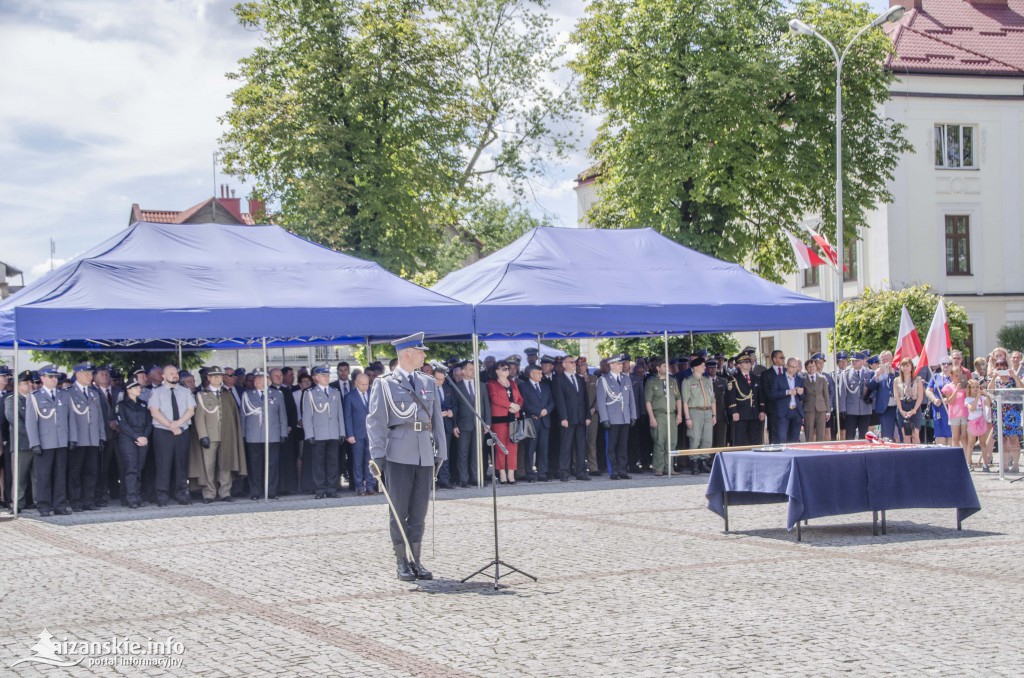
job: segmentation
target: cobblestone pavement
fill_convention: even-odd
[[[441,491],[436,510],[436,555],[424,559],[438,578],[419,587],[397,581],[386,530],[383,498],[222,503],[181,508],[116,509],[43,520],[30,510],[23,519],[1,523],[0,675],[403,676],[550,676],[779,675],[1020,676],[1024,665],[1022,578],[1024,486],[976,474],[983,509],[956,531],[954,510],[890,511],[888,536],[872,537],[869,514],[813,520],[802,544],[783,529],[784,505],[734,507],[730,533],[724,535],[721,520],[704,507],[705,476],[541,484],[500,490],[501,558],[540,578],[536,583],[514,574],[497,593],[485,579],[457,582],[493,557],[490,490]],[[121,664],[90,667],[91,655],[71,649],[57,658],[83,661],[70,669],[14,661],[36,654],[44,627],[59,641],[170,641],[168,656],[181,666],[133,666],[129,655],[105,655]],[[429,525],[424,555],[431,552]]]

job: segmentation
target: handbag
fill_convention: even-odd
[[[532,438],[536,437],[536,432],[534,424],[532,420],[527,418],[513,420],[509,424],[509,438],[511,442],[517,443],[527,438]]]

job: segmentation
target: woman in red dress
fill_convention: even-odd
[[[494,446],[495,468],[499,474],[499,479],[502,484],[515,484],[515,472],[517,465],[517,444],[509,440],[509,424],[518,418],[523,403],[523,399],[514,380],[509,379],[509,367],[507,362],[499,361],[495,366],[496,379],[486,382],[491,405],[491,431],[509,451],[507,457],[498,446]]]

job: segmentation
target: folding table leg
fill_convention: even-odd
[[[729,533],[728,503],[728,492],[723,490],[723,514],[725,533]]]
[[[797,541],[800,542],[802,541],[802,537],[801,526],[800,521],[798,520],[796,525],[797,529]]]
[[[960,531],[962,530],[962,519],[961,521],[959,514],[959,510],[957,513],[957,530]]]
[[[878,536],[878,511],[872,511],[872,530],[873,536]]]
[[[883,535],[887,535],[886,511],[882,509],[881,516],[881,530]]]

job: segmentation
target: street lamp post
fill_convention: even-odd
[[[843,187],[842,170],[842,92],[841,77],[843,64],[851,47],[865,32],[891,21],[898,21],[906,11],[902,5],[896,5],[860,30],[840,54],[835,46],[812,26],[798,19],[789,20],[790,30],[803,35],[811,35],[823,41],[831,49],[836,61],[836,108],[835,112],[836,180],[835,186],[836,198],[836,244],[838,276],[838,283],[836,297],[836,310],[843,303],[844,289],[843,265],[844,251]]]

